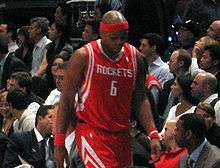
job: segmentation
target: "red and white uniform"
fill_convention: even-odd
[[[100,40],[97,40],[90,43],[85,46],[87,53],[87,66],[83,83],[81,88],[78,93],[79,97],[76,107],[76,115],[79,120],[76,129],[76,136],[77,146],[81,154],[83,160],[87,167],[122,167],[127,166],[131,163],[130,144],[130,139],[128,131],[129,127],[130,110],[132,95],[135,85],[137,65],[136,58],[136,49],[128,43],[124,44],[121,51],[121,55],[115,60],[110,59],[103,51],[100,44]]]

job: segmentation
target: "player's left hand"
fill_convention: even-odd
[[[159,139],[153,138],[155,139],[152,139],[150,143],[151,151],[151,161],[150,159],[149,163],[152,164],[156,162],[160,159],[160,152],[161,148],[160,144]]]

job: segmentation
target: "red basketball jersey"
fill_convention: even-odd
[[[128,129],[129,125],[130,112],[131,100],[135,85],[137,65],[136,58],[136,53],[137,51],[134,47],[127,43],[124,44],[122,48],[121,53],[117,60],[113,60],[108,57],[104,52],[101,47],[100,40],[97,40],[85,45],[87,52],[87,66],[83,83],[81,88],[78,94],[78,100],[76,108],[76,114],[79,120],[82,120],[91,126],[96,128],[100,128],[112,132],[116,132]]]

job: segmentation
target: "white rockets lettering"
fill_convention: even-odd
[[[112,76],[125,77],[132,78],[133,74],[132,75],[132,70],[130,69],[122,68],[118,68],[108,67],[101,65],[97,64],[96,67],[96,72],[99,74],[108,75]]]

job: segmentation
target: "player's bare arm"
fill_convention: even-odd
[[[147,65],[144,60],[143,56],[139,53],[138,52],[137,59],[137,76],[135,92],[134,91],[135,100],[134,105],[135,103],[138,115],[138,118],[141,124],[148,133],[149,135],[152,131],[152,129],[156,128],[155,125],[151,109],[151,106],[145,94],[145,87],[144,83],[146,76],[146,69]],[[155,138],[155,137],[151,139],[151,152],[156,155],[156,159],[158,159],[160,154],[160,147],[159,138]]]

